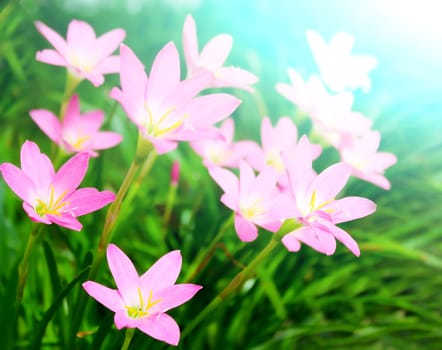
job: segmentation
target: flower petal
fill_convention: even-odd
[[[354,255],[359,257],[360,255],[360,251],[357,243],[347,232],[331,223],[326,223],[325,225],[330,232],[333,236],[347,247]]]
[[[175,346],[178,345],[180,337],[180,331],[178,325],[173,318],[166,314],[158,314],[147,318],[143,318],[137,328],[148,335],[156,339],[167,343]]]
[[[200,63],[204,66],[214,69],[223,65],[229,54],[232,48],[233,44],[233,39],[231,35],[225,34],[221,34],[212,38],[205,46],[202,50],[200,56]]]
[[[103,191],[101,192],[94,188],[80,188],[64,199],[65,201],[69,203],[69,211],[76,217],[81,216],[100,209],[107,205],[115,200],[115,194],[110,191]]]
[[[73,20],[68,24],[67,35],[67,42],[69,49],[73,52],[77,54],[88,54],[90,50],[95,49],[96,35],[94,29],[86,22],[78,20]]]
[[[37,190],[43,189],[42,190],[46,191],[53,180],[54,176],[54,169],[51,161],[45,154],[41,153],[39,147],[33,142],[29,141],[25,141],[21,149],[20,155],[21,163],[21,167],[23,171],[34,183]]]
[[[99,132],[94,135],[94,137],[92,141],[91,148],[95,150],[106,149],[113,147],[119,144],[122,140],[122,136],[116,132],[104,131],[103,132]]]
[[[210,175],[221,188],[227,196],[227,202],[223,202],[226,206],[233,210],[237,209],[239,194],[239,182],[236,176],[230,171],[222,168],[217,167],[213,167],[208,170]]]
[[[36,60],[45,63],[53,65],[62,66],[66,66],[69,64],[63,56],[61,56],[59,52],[51,49],[44,49],[46,50],[37,51],[36,56]]]
[[[32,119],[43,132],[55,143],[59,145],[61,138],[61,125],[58,118],[50,111],[46,110],[38,109],[40,110],[32,110],[29,112]]]
[[[107,287],[93,281],[87,281],[82,284],[83,287],[88,294],[100,303],[109,309],[115,312],[119,309],[124,308],[124,303],[120,295],[117,290],[111,289]]]
[[[82,181],[86,173],[88,166],[89,155],[86,153],[79,153],[70,158],[67,162],[62,165],[62,166],[55,175],[53,182],[55,193],[59,195],[63,193],[70,193],[78,187]]]
[[[0,165],[0,172],[2,175],[4,180],[15,194],[25,202],[32,203],[36,192],[36,189],[34,183],[22,170],[18,168],[14,165],[9,163],[4,163]]]
[[[59,34],[49,27],[42,22],[36,20],[35,25],[37,29],[53,46],[61,55],[65,57],[67,52],[67,46],[66,42]]]
[[[251,222],[245,219],[240,215],[239,214],[235,214],[234,226],[237,233],[241,241],[245,242],[249,242],[253,241],[257,238],[258,234],[258,230],[256,226]]]
[[[199,56],[198,51],[198,42],[195,22],[192,16],[190,14],[186,16],[184,24],[182,38],[184,54],[188,70],[188,76],[190,76],[191,72],[197,67],[198,63]]]
[[[324,207],[323,210],[325,211],[329,211],[334,223],[335,224],[349,221],[367,216],[375,212],[376,210],[376,204],[370,200],[365,198],[359,197],[346,197],[341,199],[333,201],[330,205]]]
[[[160,291],[164,289],[173,285],[176,281],[181,270],[182,260],[181,254],[179,250],[175,250],[168,253],[164,255],[153,264],[140,278],[140,286],[143,291]]]
[[[125,305],[138,305],[139,301],[138,288],[140,288],[139,277],[137,272],[131,260],[114,244],[109,244],[106,253],[109,268],[117,286],[118,290],[124,301]]]
[[[182,304],[186,302],[192,298],[203,286],[192,284],[177,284],[160,291],[159,293],[154,295],[154,300],[159,299],[162,301],[157,305],[161,310],[161,312],[165,312]]]
[[[70,214],[66,215],[55,215],[45,214],[46,218],[51,222],[60,226],[76,231],[81,231],[82,227],[83,227],[81,223],[78,220],[78,219],[71,215]]]
[[[96,63],[100,62],[112,54],[118,47],[124,39],[126,34],[123,29],[114,29],[102,35],[95,41],[94,45],[94,49],[96,57]]]

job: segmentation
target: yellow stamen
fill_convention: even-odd
[[[139,318],[150,315],[149,314],[149,309],[160,302],[161,302],[161,298],[154,301],[152,301],[152,291],[149,292],[149,297],[146,305],[144,305],[144,302],[142,293],[139,287],[138,289],[137,289],[139,300],[139,305],[135,306],[124,306],[127,310],[128,316],[132,318]]]
[[[68,191],[64,191],[58,199],[54,201],[54,188],[52,184],[50,187],[50,193],[49,204],[40,199],[37,199],[37,205],[35,208],[36,213],[41,217],[44,217],[46,214],[59,216],[61,215],[60,210],[65,206],[70,204],[66,201],[64,202],[62,201]]]

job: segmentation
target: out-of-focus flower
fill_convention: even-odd
[[[178,51],[173,43],[168,43],[157,55],[154,61],[148,79],[142,64],[129,47],[122,45],[120,49],[121,67],[120,79],[122,88],[113,88],[110,95],[121,104],[129,117],[138,127],[142,135],[152,143],[159,154],[168,152],[176,148],[178,141],[189,141],[220,137],[218,129],[212,125],[222,120],[232,113],[240,103],[238,99],[228,94],[218,93],[195,97],[207,84],[210,79],[209,74],[202,74],[184,81],[180,81],[180,65]]]
[[[222,139],[217,139],[196,141],[191,143],[192,148],[203,158],[203,164],[207,167],[219,166],[220,167],[238,167],[239,161],[246,158],[249,155],[259,151],[259,146],[255,143],[251,141],[245,141],[233,142],[234,130],[234,122],[232,118],[227,118],[219,128]]]
[[[61,147],[66,151],[75,153],[82,152],[86,152],[93,156],[98,156],[97,150],[105,149],[113,147],[121,142],[122,138],[118,133],[107,131],[98,131],[104,120],[104,115],[102,111],[92,111],[81,114],[80,111],[79,99],[77,95],[73,95],[68,104],[66,111],[65,117],[62,122],[51,112],[47,110],[30,110],[30,116],[43,132],[55,143]]]
[[[178,161],[174,161],[172,165],[171,172],[171,183],[173,186],[177,186],[179,181],[180,171],[180,164]]]
[[[289,157],[285,157],[285,160],[294,201],[293,211],[290,217],[300,222],[303,226],[284,236],[282,241],[289,251],[299,251],[302,242],[320,252],[329,255],[335,253],[336,239],[342,242],[357,257],[360,253],[359,248],[355,240],[344,230],[335,225],[369,215],[375,211],[376,205],[370,200],[360,197],[347,197],[340,199],[334,199],[345,185],[350,177],[351,167],[344,163],[337,163],[327,168],[317,176],[312,171],[312,159],[308,152],[310,148],[308,139],[304,136],[300,141],[295,153]]]
[[[181,254],[178,250],[170,252],[160,258],[143,274],[139,276],[132,262],[116,245],[110,244],[107,249],[107,259],[109,267],[118,289],[112,289],[92,281],[83,282],[83,287],[90,296],[115,313],[114,320],[117,328],[137,328],[149,336],[172,345],[177,345],[180,337],[180,330],[175,320],[165,312],[186,302],[194,296],[202,287],[194,284],[175,284],[181,269],[182,261]]]
[[[369,55],[352,55],[350,52],[353,46],[354,38],[349,34],[341,32],[336,34],[328,45],[318,33],[312,30],[307,30],[307,38],[315,60],[319,68],[320,73],[323,80],[330,89],[336,92],[341,92],[348,89],[354,90],[360,87],[368,91],[371,86],[371,81],[367,74],[377,65],[377,59]]]
[[[256,83],[259,79],[253,74],[240,68],[234,67],[223,67],[224,63],[228,56],[232,48],[233,40],[231,36],[226,34],[221,34],[214,37],[209,41],[199,55],[198,48],[198,41],[195,21],[191,15],[188,15],[185,20],[183,31],[183,46],[188,72],[188,76],[193,76],[202,72],[210,72],[213,79],[209,83],[208,87],[233,87],[240,88],[252,91],[251,85]]]
[[[272,127],[270,118],[266,117],[262,120],[261,129],[261,138],[262,148],[247,157],[247,160],[256,170],[261,171],[270,166],[276,170],[278,174],[278,183],[285,188],[288,180],[284,162],[281,156],[281,153],[290,154],[294,152],[297,146],[297,140],[298,134],[296,126],[289,117],[281,117],[274,128]],[[314,160],[321,154],[321,147],[318,145],[311,145],[311,155]]]
[[[21,148],[21,169],[10,163],[1,163],[0,171],[5,181],[14,192],[24,201],[23,207],[32,221],[48,224],[54,223],[73,230],[80,231],[82,226],[77,217],[100,209],[114,200],[115,196],[111,191],[105,191],[101,192],[94,188],[77,188],[83,179],[87,170],[89,155],[85,153],[80,153],[70,158],[56,173],[50,160],[46,155],[41,153],[37,145],[30,141],[26,141]]]
[[[95,86],[101,85],[104,81],[104,74],[115,73],[119,72],[120,65],[118,56],[111,56],[112,52],[116,50],[125,37],[125,31],[121,29],[115,29],[97,38],[94,29],[86,22],[77,20],[73,20],[68,24],[67,35],[67,40],[63,39],[58,33],[40,21],[35,22],[36,28],[53,46],[55,50],[51,49],[47,49],[37,52],[36,59],[39,61],[54,65],[67,67],[70,72],[79,79],[87,79]]]
[[[387,178],[383,175],[386,169],[397,162],[397,158],[394,154],[386,152],[377,152],[380,144],[380,133],[376,131],[372,131],[360,138],[354,138],[348,146],[340,149],[340,153],[342,161],[350,165],[352,169],[352,175],[374,184],[384,189],[389,190],[391,185]]]
[[[246,162],[241,161],[239,167],[240,168],[239,179],[232,173],[228,170],[220,168],[209,168],[209,172],[212,177],[222,189],[224,193],[221,198],[221,202],[235,212],[234,224],[236,232],[241,240],[245,242],[256,240],[258,233],[257,225],[272,232],[276,232],[281,226],[282,220],[286,215],[286,196],[280,193],[276,185],[277,181],[277,174],[275,170],[269,167],[265,169],[256,177],[251,167]]]

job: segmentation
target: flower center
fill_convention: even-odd
[[[259,197],[259,199],[257,199],[250,205],[245,206],[241,206],[240,210],[244,218],[251,220],[255,218],[264,214],[265,214],[266,210],[262,207],[262,201]]]
[[[37,204],[34,209],[37,214],[41,217],[44,217],[46,214],[60,216],[63,208],[67,205],[69,205],[69,202],[63,200],[68,191],[63,192],[56,200],[54,193],[54,188],[52,184],[50,187],[50,195],[49,202],[37,198]]]
[[[149,309],[160,302],[161,302],[161,299],[153,300],[152,299],[152,291],[149,292],[149,297],[145,305],[142,293],[140,289],[141,288],[138,288],[139,304],[135,306],[125,306],[126,309],[129,317],[136,319],[150,315],[149,314]]]
[[[274,151],[269,151],[266,157],[266,164],[274,168],[279,172],[282,172],[285,168],[284,164],[281,157],[278,153]]]
[[[176,107],[172,107],[167,110],[160,118],[156,119],[153,114],[148,104],[145,102],[145,109],[147,116],[143,123],[147,134],[154,137],[160,137],[166,134],[170,133],[180,127],[188,116],[185,114],[179,117],[175,116],[171,117],[172,112],[176,109]]]
[[[304,210],[301,211],[304,217],[308,217],[309,222],[310,221],[314,221],[317,217],[317,215],[312,215],[310,214],[320,210],[327,205],[334,201],[334,198],[332,198],[323,202],[324,203],[317,204],[317,192],[315,189],[312,193],[308,206],[303,208]],[[324,210],[324,212],[331,212],[334,210],[330,209],[326,209],[328,210]]]

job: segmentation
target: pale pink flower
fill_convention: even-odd
[[[355,39],[349,34],[341,32],[336,34],[327,45],[324,40],[318,33],[312,30],[307,30],[307,38],[315,60],[319,68],[320,73],[323,80],[330,89],[336,92],[341,92],[348,89],[354,90],[360,87],[368,91],[371,86],[371,81],[367,74],[377,65],[377,58],[367,55],[353,55],[350,53]]]
[[[232,113],[240,103],[238,99],[228,94],[211,94],[195,97],[207,84],[210,77],[207,73],[182,81],[180,79],[180,64],[178,52],[174,44],[170,42],[158,53],[152,65],[149,77],[145,73],[143,65],[129,47],[124,45],[120,46],[121,70],[120,76],[121,88],[113,88],[110,95],[121,104],[129,117],[138,127],[143,137],[151,141],[158,153],[166,153],[176,148],[177,142],[220,137],[218,129],[212,125],[222,120]]]
[[[312,160],[308,151],[310,147],[308,139],[304,136],[300,141],[295,153],[290,157],[284,157],[289,177],[290,185],[294,201],[293,211],[290,217],[304,225],[283,237],[282,242],[289,251],[299,251],[302,242],[320,252],[331,256],[335,251],[337,238],[357,257],[360,253],[359,248],[355,240],[344,230],[336,226],[337,224],[366,216],[375,211],[376,205],[370,200],[360,197],[347,197],[340,199],[335,199],[350,177],[351,167],[344,163],[337,163],[327,168],[317,176],[312,171]]]
[[[203,159],[203,164],[207,167],[219,166],[220,167],[238,167],[238,164],[241,159],[245,159],[248,155],[259,151],[259,146],[255,143],[251,141],[243,141],[233,142],[234,130],[234,122],[232,118],[227,118],[219,128],[221,139],[211,139],[191,142],[191,145],[195,152],[199,154]]]
[[[94,30],[88,23],[78,20],[72,20],[68,26],[66,40],[52,29],[40,21],[35,22],[36,28],[53,46],[55,50],[51,49],[47,49],[37,52],[36,59],[39,61],[54,65],[67,67],[70,72],[79,79],[87,79],[95,86],[101,85],[104,81],[104,74],[114,73],[118,73],[120,65],[118,56],[111,56],[112,52],[116,50],[125,37],[125,31],[121,29],[115,29],[97,38]]]
[[[225,67],[223,66],[231,50],[233,44],[233,40],[231,36],[226,34],[221,34],[214,37],[207,43],[199,54],[196,26],[195,22],[192,16],[188,15],[185,20],[183,31],[183,48],[189,77],[204,72],[210,72],[213,79],[207,87],[233,87],[245,89],[250,91],[254,90],[249,85],[255,84],[259,79],[253,74],[240,68],[234,67]]]
[[[132,262],[116,245],[110,244],[107,249],[107,259],[109,267],[116,284],[117,289],[112,289],[92,281],[83,282],[83,287],[88,294],[109,309],[115,312],[114,321],[117,328],[135,328],[156,339],[172,345],[177,345],[180,337],[180,330],[175,320],[165,312],[186,302],[194,296],[202,287],[194,284],[175,284],[181,269],[182,261],[181,253],[177,250],[168,253],[155,262],[145,273],[139,276]]]
[[[383,175],[386,169],[396,163],[397,159],[394,154],[386,152],[377,152],[380,144],[380,133],[376,131],[372,131],[360,138],[354,138],[352,142],[346,147],[339,149],[342,161],[350,165],[352,169],[352,175],[374,184],[384,189],[389,190],[391,185],[387,178]]]
[[[287,174],[284,162],[281,156],[282,152],[288,155],[294,153],[297,146],[298,131],[293,121],[288,117],[281,117],[278,121],[275,127],[273,127],[269,118],[265,117],[262,121],[261,128],[261,140],[262,148],[247,157],[247,160],[256,170],[261,171],[270,166],[276,170],[278,174],[278,181],[281,186],[285,188],[288,181]],[[322,150],[319,145],[311,145],[311,155],[313,159],[316,159],[320,154]]]
[[[77,188],[83,179],[87,170],[89,157],[88,153],[80,153],[70,158],[56,173],[50,160],[46,155],[41,153],[37,145],[30,141],[26,141],[21,148],[21,169],[10,163],[1,163],[0,171],[5,181],[16,195],[24,201],[23,207],[32,221],[48,224],[54,223],[73,230],[80,231],[82,226],[77,217],[81,216],[100,209],[114,200],[115,196],[111,191],[105,191],[101,192],[94,188]]]
[[[262,227],[272,232],[276,232],[280,227],[282,222],[282,218],[286,215],[286,205],[287,198],[279,192],[277,185],[277,174],[275,170],[269,167],[265,169],[255,177],[253,170],[246,162],[241,161],[239,167],[239,180],[231,171],[220,168],[209,168],[209,173],[225,193],[221,196],[221,202],[235,212],[234,223],[235,229],[240,239],[245,242],[249,242],[255,240],[258,234],[258,226]]]
[[[61,147],[66,151],[71,153],[86,152],[93,156],[99,155],[96,151],[113,147],[121,142],[122,138],[118,133],[107,131],[98,131],[104,121],[104,115],[102,111],[92,111],[81,114],[80,111],[79,99],[77,95],[73,95],[70,100],[67,106],[65,117],[61,122],[51,111],[39,109],[30,111],[30,116],[43,132],[55,143]]]

